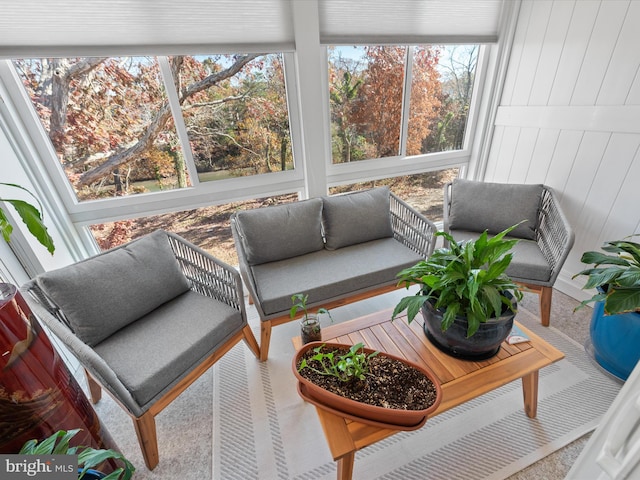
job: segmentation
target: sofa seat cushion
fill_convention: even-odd
[[[552,269],[538,245],[535,241],[518,238],[518,243],[512,248],[513,256],[512,261],[506,272],[513,280],[518,281],[520,280],[529,282],[534,281],[542,283],[550,281]],[[480,236],[480,233],[467,231],[452,231],[449,231],[456,241],[475,240]],[[507,237],[504,239],[513,239],[514,237]]]
[[[326,241],[325,248],[332,250],[369,241],[393,236],[390,212],[390,191],[388,187],[381,187],[372,189],[331,196],[322,197],[323,205],[322,219]]]
[[[456,179],[452,183],[451,200],[451,208],[449,216],[449,229],[454,230],[461,230],[481,232],[487,229],[489,233],[496,234],[515,224],[524,221],[509,233],[514,237],[535,240],[535,234],[544,186],[540,184],[512,184],[494,183]]]
[[[214,351],[216,347],[236,333],[243,322],[240,312],[226,304],[192,291],[189,291],[158,308],[139,320],[130,324],[94,347],[95,351],[100,355],[132,393],[133,397],[143,408],[168,386],[174,384],[180,379],[183,372],[188,372]],[[154,342],[146,341],[153,336]]]
[[[159,230],[137,240],[71,265],[39,275],[37,280],[40,287],[63,311],[77,337],[89,345],[95,345],[123,327],[152,311],[164,303],[189,290],[189,282],[183,274],[170,246],[167,235],[164,231]]]
[[[396,276],[399,271],[420,261],[422,257],[392,238],[385,238],[333,250],[324,250],[285,260],[251,267],[257,287],[257,294],[265,315],[284,314],[292,307],[291,296],[296,293],[305,292],[309,297],[308,304],[311,305],[331,299],[349,296],[359,291],[397,282]]]
[[[243,244],[248,264],[253,265],[276,261],[323,249],[324,243],[322,232],[322,213],[323,203],[321,199],[315,198],[307,200],[250,210],[238,211],[235,215],[239,235]]]

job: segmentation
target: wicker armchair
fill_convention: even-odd
[[[494,234],[525,219],[525,222],[512,232],[512,236],[521,239],[513,250],[514,256],[510,266],[506,273],[526,289],[539,295],[541,320],[543,325],[549,326],[553,286],[574,242],[574,235],[572,229],[560,207],[551,188],[543,185],[505,184],[471,181],[458,179],[445,185],[444,190],[444,208],[443,229],[459,241],[478,237],[485,229]]]
[[[21,290],[38,319],[48,327],[77,358],[85,371],[92,401],[97,403],[101,396],[101,388],[105,389],[132,418],[146,465],[152,470],[159,461],[155,422],[155,416],[215,363],[226,352],[243,339],[258,358],[259,346],[247,322],[241,280],[236,270],[172,233],[159,230],[151,234],[78,263],[40,275],[23,286]]]

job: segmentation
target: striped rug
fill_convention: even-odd
[[[292,323],[274,328],[269,360],[265,363],[258,362],[241,342],[157,417],[160,464],[151,473],[144,467],[131,422],[126,415],[105,396],[96,409],[119,446],[138,468],[136,480],[156,479],[241,480],[300,480],[335,479],[336,471],[314,408],[299,397],[291,370],[291,359],[294,351],[290,338],[297,334],[297,324]],[[606,375],[587,357],[584,348],[553,327],[544,328],[532,314],[521,308],[516,319],[565,353],[566,359],[540,370],[538,416],[530,420],[523,411],[521,383],[517,381],[433,418],[421,430],[400,433],[357,452],[353,479],[408,480],[464,480],[503,479],[533,463],[594,429],[620,388],[620,384]],[[250,317],[251,326],[258,328],[258,320],[253,310]]]

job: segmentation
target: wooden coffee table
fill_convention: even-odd
[[[442,352],[427,339],[422,329],[422,318],[419,314],[411,325],[407,323],[406,316],[399,316],[391,323],[391,309],[323,328],[323,340],[351,344],[362,342],[369,347],[402,357],[415,362],[428,365],[441,382],[443,395],[441,404],[431,417],[441,413],[517,379],[522,379],[525,412],[531,419],[537,415],[538,370],[563,358],[564,354],[527,329],[518,324],[530,338],[529,342],[509,346],[506,341],[496,356],[490,359],[476,362],[456,359]],[[354,421],[315,407],[332,455],[337,464],[337,480],[348,480],[352,478],[355,452],[400,431]],[[301,346],[300,337],[294,337],[293,342],[296,349]]]

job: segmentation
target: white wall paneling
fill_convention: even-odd
[[[588,296],[581,289],[584,279],[572,280],[572,276],[583,268],[580,258],[585,250],[598,250],[604,241],[617,239],[640,231],[640,190],[637,185],[640,174],[640,8],[640,0],[551,0],[547,1],[525,0],[521,7],[504,86],[494,125],[494,133],[485,171],[485,181],[524,183],[544,183],[554,188],[576,233],[576,242],[555,287],[579,299]]]

